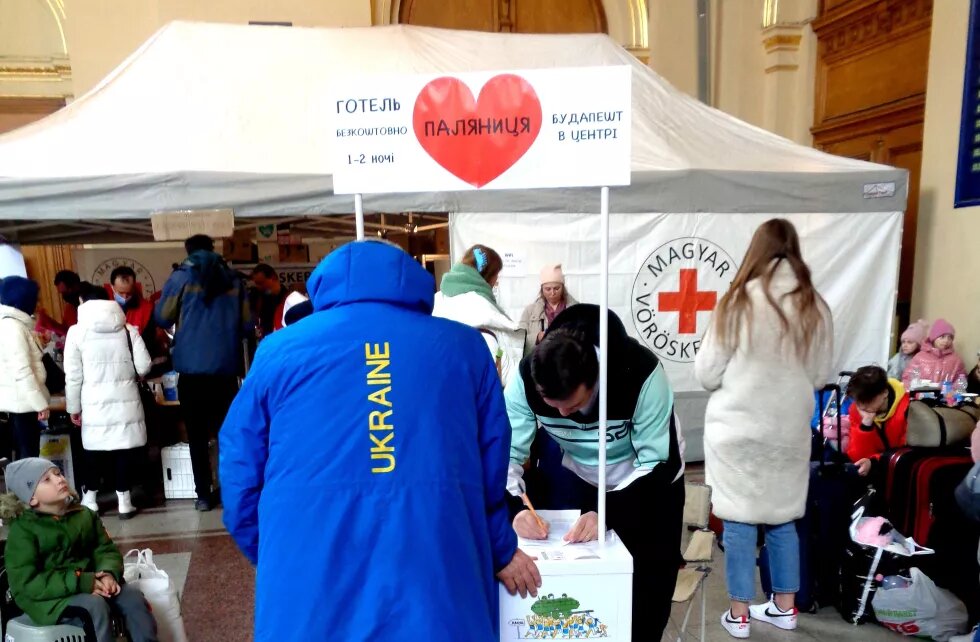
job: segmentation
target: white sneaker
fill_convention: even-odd
[[[749,638],[750,634],[750,622],[748,616],[736,617],[732,616],[730,609],[721,615],[721,623],[724,628],[733,638],[744,639]]]
[[[132,504],[130,491],[120,492],[117,491],[119,519],[124,520],[130,519],[136,515],[137,509]]]
[[[85,492],[81,501],[81,504],[95,513],[99,513],[99,507],[97,501],[97,491],[91,490]]]
[[[797,627],[798,617],[798,611],[795,607],[788,611],[783,611],[778,608],[772,598],[769,602],[759,605],[753,605],[749,607],[751,619],[771,624],[783,630],[795,630]]]

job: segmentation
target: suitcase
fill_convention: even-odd
[[[978,544],[980,544],[980,522],[975,522],[964,515],[956,506],[952,506],[944,501],[934,503],[934,522],[929,533],[928,546],[936,551],[934,555],[922,560],[919,566],[940,587],[950,590],[968,607],[970,625],[975,624],[980,618],[980,561],[978,561]]]
[[[856,468],[846,460],[846,456],[832,448],[829,442],[833,437],[825,438],[819,428],[814,431],[814,443],[806,508],[804,516],[795,523],[800,541],[800,589],[796,596],[796,604],[799,611],[814,612],[820,608],[839,605],[840,587],[839,575],[849,537],[850,517],[854,502],[862,494],[864,487],[856,473]],[[763,546],[759,557],[760,577],[764,592],[769,593],[771,588],[767,547]],[[831,384],[820,391],[821,403],[829,397],[835,400],[840,408],[842,393],[839,385]],[[839,430],[840,420],[839,413],[834,422]]]
[[[930,482],[928,516],[931,522],[925,544],[935,550],[935,555],[924,558],[919,566],[939,586],[953,592],[968,608],[970,625],[975,624],[980,618],[980,564],[978,557],[978,543],[980,539],[980,524],[967,517],[960,508],[955,499],[955,489],[963,480],[970,470],[962,471],[967,466],[973,466],[961,462],[940,470],[933,475]],[[961,457],[963,452],[969,452],[964,448],[954,449],[952,456]]]
[[[899,532],[923,545],[929,542],[930,531],[935,521],[936,506],[955,505],[954,490],[974,464],[968,449],[964,447],[947,447],[943,448],[902,448],[887,452],[882,456],[882,460],[887,462],[883,491],[887,517]]]

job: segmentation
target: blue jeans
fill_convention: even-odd
[[[758,525],[725,521],[723,538],[725,547],[726,569],[726,577],[729,596],[732,601],[752,602],[756,594],[755,583],[757,552]],[[765,539],[769,555],[773,593],[780,594],[795,594],[799,590],[800,578],[799,542],[795,524],[792,522],[775,526],[765,525]]]

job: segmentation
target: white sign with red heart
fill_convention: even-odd
[[[630,181],[631,108],[630,67],[619,66],[410,76],[357,77],[340,85],[328,105],[332,116],[334,193],[382,193],[627,185]]]

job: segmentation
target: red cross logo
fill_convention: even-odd
[[[679,312],[678,334],[697,334],[697,312],[714,310],[717,302],[717,291],[706,292],[698,291],[698,269],[680,269],[680,292],[662,292],[657,295],[660,311]]]

